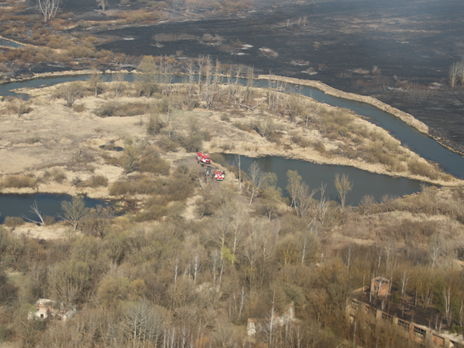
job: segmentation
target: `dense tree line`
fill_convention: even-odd
[[[289,172],[289,198],[283,198],[270,179],[256,189],[256,181],[245,181],[241,193],[235,185],[209,183],[200,190],[195,220],[188,220],[175,213],[158,220],[155,224],[138,223],[131,215],[111,219],[107,228],[100,234],[71,232],[68,239],[44,242],[17,236],[2,228],[0,232],[1,269],[0,306],[3,316],[0,324],[2,339],[19,339],[24,346],[53,347],[129,346],[140,347],[184,347],[251,346],[260,342],[276,347],[298,347],[349,346],[352,339],[369,346],[375,343],[381,346],[407,346],[409,342],[400,340],[392,327],[372,332],[370,327],[359,322],[355,333],[344,317],[345,306],[352,290],[368,283],[373,276],[382,275],[391,279],[397,292],[391,302],[407,296],[418,306],[436,308],[438,320],[460,332],[463,324],[463,275],[437,231],[425,229],[420,237],[430,239],[428,251],[413,245],[403,249],[393,240],[379,241],[377,245],[367,246],[350,243],[342,247],[332,246],[337,239],[332,232],[339,228],[353,228],[353,221],[358,221],[360,232],[366,215],[375,216],[380,211],[391,211],[396,201],[365,205],[357,209],[328,202],[321,212],[321,201],[313,199],[312,190],[302,184],[298,174]],[[27,312],[36,299],[43,296],[78,307],[78,314],[67,322],[27,320]],[[294,303],[297,320],[283,327],[270,325],[274,313],[282,314],[290,303]],[[248,318],[257,318],[264,326],[253,339],[247,337],[245,329]],[[399,222],[395,227],[407,234],[416,233],[418,226],[400,227]],[[348,233],[356,236],[357,230]]]

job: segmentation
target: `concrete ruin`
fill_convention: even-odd
[[[388,301],[392,291],[391,281],[383,277],[376,277],[371,280],[370,287],[366,286],[356,290],[352,294],[346,308],[346,312],[348,320],[353,323],[360,318],[367,321],[374,326],[381,323],[388,323],[397,328],[399,333],[411,341],[429,347],[460,348],[464,348],[464,341],[463,336],[451,333],[439,327],[434,328],[430,326],[431,318],[437,314],[429,309],[411,306],[405,309],[392,301]]]
[[[282,314],[276,313],[276,312],[272,314],[271,318],[267,319],[248,318],[247,325],[247,337],[255,337],[257,333],[262,332],[269,328],[270,324],[274,328],[278,328],[283,327],[287,325],[293,324],[297,324],[299,322],[295,315],[294,303],[292,302],[287,306],[285,310]]]
[[[76,308],[66,308],[63,304],[59,304],[55,301],[50,299],[37,299],[35,306],[35,311],[30,311],[28,314],[28,320],[46,320],[51,319],[64,321],[68,320],[74,316],[76,312]]]

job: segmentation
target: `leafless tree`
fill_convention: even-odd
[[[97,71],[94,71],[91,76],[88,82],[89,83],[89,87],[93,90],[95,98],[96,97],[97,97],[100,92],[101,86],[101,77],[98,73]]]
[[[66,84],[61,91],[62,97],[65,99],[67,108],[68,107],[72,107],[75,101],[80,97],[81,93],[81,88],[80,84],[76,83],[69,83],[71,84]]]
[[[37,4],[39,9],[43,16],[43,19],[45,23],[49,21],[56,16],[61,4],[61,0],[38,0]]]
[[[189,98],[191,98],[193,95],[194,89],[195,69],[194,64],[192,60],[189,60],[187,64],[186,70],[187,70],[188,79],[187,83],[188,93]]]
[[[250,185],[250,196],[249,205],[251,205],[252,204],[254,199],[265,181],[265,173],[264,173],[260,170],[259,165],[255,162],[253,162],[250,166],[249,172],[251,184]]]
[[[287,173],[288,182],[287,186],[287,190],[290,196],[291,202],[291,206],[295,208],[296,211],[298,192],[301,188],[301,177],[298,173],[298,172],[293,170],[289,170]]]
[[[429,255],[431,263],[431,267],[436,267],[438,263],[438,261],[442,254],[444,249],[444,241],[440,235],[439,233],[435,233],[432,237],[429,243]]]
[[[37,201],[34,201],[34,202],[31,207],[31,212],[39,219],[37,220],[30,219],[28,218],[24,218],[29,221],[43,226],[44,224],[45,226],[45,222],[41,213],[38,206]]]
[[[456,87],[459,82],[462,85],[464,85],[464,61],[454,62],[450,67],[449,72],[449,81],[451,88],[452,88]]]
[[[443,297],[445,314],[445,318],[449,326],[451,323],[451,286],[449,285],[443,289]]]
[[[123,92],[125,87],[124,82],[124,76],[121,74],[114,74],[112,77],[113,84],[112,86],[112,90],[114,94],[114,96],[118,97],[122,95]]]
[[[405,269],[402,273],[401,280],[401,295],[402,297],[405,296],[407,284],[409,277],[408,278],[408,274]]]
[[[31,110],[30,104],[26,101],[20,98],[12,98],[8,106],[8,110],[9,109],[13,112],[19,117],[20,117],[24,114],[29,113]]]
[[[351,182],[346,174],[342,174],[342,175],[337,174],[335,178],[335,186],[339,196],[340,202],[343,209],[345,206],[346,201],[346,197],[349,191],[351,191],[352,187],[352,183]]]
[[[139,302],[137,303],[129,304],[124,314],[124,319],[122,323],[123,328],[127,341],[133,343],[129,346],[135,347],[158,346],[159,347],[164,330],[166,319],[166,313],[165,309],[158,306],[154,306],[146,302]]]
[[[327,199],[326,192],[326,186],[325,184],[321,184],[321,186],[319,190],[319,201],[317,205],[316,210],[317,214],[316,215],[318,222],[322,225],[326,222],[326,217],[329,206]]]
[[[140,96],[141,95],[149,97],[153,95],[158,88],[156,81],[156,76],[159,72],[158,71],[156,62],[152,56],[144,56],[137,67],[137,72],[139,73],[137,76],[137,83]]]
[[[105,11],[107,8],[108,4],[108,0],[96,0],[97,7],[102,10]]]
[[[289,170],[287,173],[288,178],[288,182],[287,189],[290,195],[291,200],[291,204],[294,208],[297,215],[304,218],[311,218],[308,220],[312,220],[311,214],[314,203],[315,205],[315,201],[313,198],[316,192],[310,189],[306,184],[302,182],[301,176],[295,171]],[[322,206],[324,210],[325,200]]]
[[[73,228],[73,230],[77,230],[79,223],[89,212],[89,208],[86,207],[82,196],[76,196],[72,198],[71,202],[64,201],[62,204],[62,208],[64,213],[63,218],[70,223]]]

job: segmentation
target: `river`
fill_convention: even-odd
[[[392,198],[414,193],[420,191],[422,183],[419,181],[403,178],[394,177],[372,173],[349,166],[319,164],[298,160],[284,158],[276,156],[270,156],[255,158],[240,156],[240,164],[241,170],[248,172],[252,162],[256,162],[262,172],[269,172],[274,173],[277,177],[277,186],[281,189],[283,194],[287,195],[286,188],[288,183],[287,176],[287,170],[295,170],[300,174],[304,182],[313,190],[317,190],[325,184],[327,199],[337,201],[338,199],[337,192],[334,184],[335,176],[344,174],[348,176],[352,184],[352,189],[347,196],[347,204],[355,206],[360,204],[363,198],[368,195],[373,197],[377,201],[381,201],[386,197]],[[224,153],[225,160],[231,165],[238,166],[238,156]]]
[[[32,210],[32,206],[36,205],[40,212],[44,216],[50,216],[59,219],[64,215],[61,206],[62,202],[71,200],[71,196],[64,194],[58,194],[38,193],[36,194],[0,194],[0,223],[4,222],[5,217],[21,217],[36,221],[37,217]],[[92,208],[98,205],[106,206],[108,203],[101,200],[84,197],[84,202],[87,207]]]
[[[327,184],[330,198],[335,199],[336,195],[332,184],[335,173],[344,173],[348,175],[354,184],[355,188],[347,199],[350,204],[358,204],[364,195],[371,195],[379,201],[384,195],[399,196],[416,192],[420,190],[420,182],[403,178],[398,178],[375,174],[347,166],[336,166],[316,164],[301,161],[288,160],[281,158],[275,157],[257,160],[264,170],[276,172],[280,186],[285,187],[287,169],[297,169],[312,188],[316,187],[323,183]],[[439,164],[445,171],[460,178],[464,178],[464,158],[436,142],[435,140],[419,132],[394,116],[375,107],[365,103],[353,101],[329,95],[315,88],[288,84],[286,88],[288,92],[299,93],[324,103],[349,109],[365,117],[370,121],[385,129],[407,146],[420,155]],[[90,75],[75,75],[71,76],[63,76],[39,78],[0,85],[0,96],[12,96],[17,94],[12,90],[19,88],[34,88],[48,86],[69,81],[79,81],[88,79]],[[263,87],[268,87],[268,80],[257,80],[254,86]],[[0,204],[0,212],[8,205],[8,200],[2,200]],[[126,80],[133,80],[135,75],[125,74]],[[104,75],[103,79],[107,81],[111,80],[112,75]],[[244,159],[245,163],[249,160]]]

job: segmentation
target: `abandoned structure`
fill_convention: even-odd
[[[247,327],[247,337],[255,337],[256,335],[269,329],[270,326],[274,328],[280,328],[289,325],[294,324],[298,324],[298,320],[295,316],[294,303],[292,302],[287,306],[285,311],[281,314],[274,312],[270,315],[272,316],[268,319],[264,319],[248,318]]]
[[[382,323],[388,323],[398,328],[400,333],[410,340],[419,344],[427,344],[427,347],[464,348],[464,336],[451,333],[444,330],[441,324],[437,326],[438,318],[437,310],[430,308],[422,308],[413,306],[406,298],[398,303],[388,300],[392,292],[392,285],[390,280],[382,277],[376,277],[371,280],[370,287],[365,286],[354,291],[347,305],[346,310],[347,316],[352,324],[361,317],[373,326]],[[435,326],[430,325],[434,322]]]
[[[390,295],[391,285],[390,280],[387,279],[383,277],[376,277],[372,279],[371,283],[370,292],[372,296],[375,296],[379,298],[386,298]]]
[[[67,308],[62,304],[58,304],[56,301],[48,299],[40,299],[36,301],[35,308],[37,310],[28,313],[28,319],[31,320],[35,319],[38,320],[43,320],[52,319],[65,321],[69,319],[74,316],[76,312],[76,308]]]

